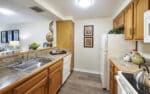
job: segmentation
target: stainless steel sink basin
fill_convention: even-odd
[[[8,66],[10,68],[12,68],[16,70],[23,71],[31,71],[40,67],[52,61],[54,59],[48,58],[39,57],[35,59],[31,59],[20,63],[16,63]]]

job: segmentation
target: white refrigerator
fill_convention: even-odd
[[[128,41],[124,40],[124,34],[106,34],[102,35],[102,36],[100,40],[101,40],[100,58],[100,65],[101,69],[100,67],[101,71],[100,69],[101,73],[102,87],[103,88],[107,88],[105,89],[109,90],[109,67],[110,69],[109,64],[109,59],[110,55],[112,57],[118,58],[123,57],[124,54],[130,52],[134,47],[134,42],[130,41]]]

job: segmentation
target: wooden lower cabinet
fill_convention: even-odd
[[[119,70],[113,63],[110,59],[110,94],[118,94],[118,92],[117,88],[118,88],[117,82],[115,78],[115,77],[117,74]]]
[[[49,70],[50,70],[49,79],[49,94],[56,94],[60,87],[61,87],[62,83],[62,75],[63,65],[63,61],[61,60],[59,61],[55,64],[56,65],[51,66]]]
[[[48,79],[47,81],[48,74],[48,70],[44,70],[44,71],[33,77],[22,84],[14,89],[14,93],[12,94],[47,94],[47,90],[48,92],[47,87],[48,87],[47,83]]]
[[[61,87],[62,83],[62,77],[63,63],[62,59],[52,65],[47,69],[39,73],[22,84],[15,88],[13,94],[56,94],[60,87]]]
[[[57,92],[61,86],[62,84],[63,64],[63,59],[61,59],[57,61],[51,65],[47,66],[47,67],[36,74],[28,78],[24,81],[16,86],[10,88],[12,89],[9,91],[5,90],[7,91],[5,93],[1,93],[0,91],[0,94],[57,94]]]

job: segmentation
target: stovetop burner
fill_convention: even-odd
[[[134,78],[133,74],[129,73],[122,73],[123,75],[129,82],[138,93],[139,94],[150,94],[150,88],[149,88],[145,86],[140,84],[140,86],[139,84],[140,89],[137,88],[137,84]]]

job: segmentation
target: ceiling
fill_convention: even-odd
[[[117,10],[125,0],[94,0],[94,1],[93,5],[87,8],[82,8],[77,5],[75,1],[76,0],[0,0],[0,8],[7,8],[12,10],[16,12],[16,15],[12,16],[8,16],[0,14],[0,24],[20,23],[24,23],[29,22],[43,20],[48,20],[52,19],[54,20],[70,18],[77,19],[89,19],[103,17],[112,17],[115,13]],[[43,9],[45,11],[41,13],[37,13],[29,8],[29,7],[33,7],[31,6],[37,6]]]
[[[45,0],[47,3],[60,13],[65,17],[73,17],[75,19],[83,19],[92,18],[107,17],[112,17],[116,11],[125,0],[94,0],[94,1],[93,5],[87,8],[82,8],[77,5],[75,1],[77,0]]]
[[[43,20],[58,19],[56,16],[49,12],[45,9],[36,3],[32,0],[0,0],[0,8],[5,8],[10,9],[16,13],[16,15],[7,16],[0,13],[0,24],[8,24],[21,23],[25,23],[30,22]],[[38,13],[30,9],[31,8],[28,8],[33,6],[37,6],[43,9],[45,11],[41,13]]]

